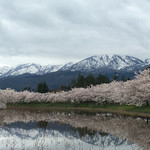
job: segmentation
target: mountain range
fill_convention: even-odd
[[[15,143],[14,148],[17,149],[21,149],[25,147],[27,149],[32,149],[34,146],[34,149],[44,149],[48,148],[53,150],[58,149],[64,150],[73,148],[74,149],[94,149],[96,150],[103,146],[103,150],[116,148],[119,149],[123,149],[123,150],[132,148],[137,149],[137,144],[131,143],[126,139],[121,139],[113,135],[106,133],[100,133],[96,132],[92,135],[85,133],[85,130],[81,128],[80,129],[76,128],[72,128],[69,124],[60,124],[57,122],[53,122],[46,123],[48,127],[42,127],[40,126],[40,122],[36,123],[37,122],[30,122],[26,123],[22,122],[14,122],[16,123],[9,124],[5,124],[1,129],[0,139],[1,148],[6,150],[10,149],[13,144],[14,143]],[[9,137],[9,141],[8,143],[8,139]],[[67,144],[69,145],[67,148]]]
[[[27,74],[42,75],[53,72],[62,71],[68,71],[75,72],[73,71],[88,72],[96,72],[96,71],[100,72],[116,71],[116,72],[120,71],[129,72],[140,70],[142,70],[146,67],[150,65],[150,59],[142,60],[135,57],[130,56],[110,55],[96,55],[91,57],[90,57],[80,61],[76,63],[73,63],[71,62],[64,65],[52,65],[40,66],[42,65],[31,63],[33,64],[27,63],[29,64],[22,64],[17,66],[9,67],[0,67],[0,76],[1,78],[5,77],[22,75],[23,74]]]
[[[130,56],[110,55],[96,55],[82,60],[78,62],[74,63],[71,62],[64,65],[48,65],[44,66],[37,64],[31,63],[33,64],[22,64],[17,66],[11,67],[1,67],[0,70],[0,88],[3,89],[8,88],[12,88],[18,91],[22,91],[25,87],[29,87],[33,90],[36,90],[37,85],[40,81],[41,82],[45,81],[50,89],[57,89],[62,85],[69,85],[71,82],[73,78],[77,78],[79,73],[80,73],[86,76],[91,72],[94,76],[98,76],[101,72],[101,74],[106,75],[111,79],[113,78],[114,74],[118,74],[119,80],[123,76],[127,77],[126,78],[130,77],[131,79],[134,78],[134,72],[136,72],[140,70],[144,70],[146,68],[150,66],[150,59],[148,59],[142,60],[135,57]]]

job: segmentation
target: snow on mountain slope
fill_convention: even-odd
[[[39,74],[41,69],[41,66],[36,64],[21,64],[23,65],[19,65],[10,69],[9,71],[3,74],[4,77],[11,76],[15,76],[20,75],[26,73],[35,74]]]
[[[109,64],[111,67],[117,70],[124,69],[126,67],[133,66],[138,64],[142,64],[145,63],[141,60],[137,58],[129,56],[124,56],[114,55],[112,58],[111,62]]]
[[[42,70],[44,74],[47,73],[54,72],[58,71],[62,66],[63,68],[63,65],[46,65],[48,66],[43,66]]]
[[[0,142],[1,148],[6,150],[11,148],[13,146],[14,149],[19,149],[23,148],[23,146],[27,149],[38,149],[54,149],[52,150],[59,149],[63,150],[68,149],[90,149],[99,150],[100,147],[103,147],[103,150],[112,149],[117,149],[115,150],[123,149],[121,150],[132,149],[134,146],[134,149],[138,149],[137,144],[133,143],[129,143],[126,139],[120,139],[117,137],[112,135],[106,134],[107,135],[102,135],[98,133],[94,133],[96,134],[92,136],[90,136],[87,134],[81,137],[78,132],[75,131],[70,128],[65,128],[69,126],[64,125],[64,126],[63,130],[60,130],[56,123],[56,127],[51,124],[50,123],[51,127],[49,128],[42,129],[35,126],[32,126],[36,124],[34,123],[29,122],[31,123],[20,123],[21,127],[17,127],[12,125],[6,125],[0,129],[1,134],[0,135]]]
[[[31,64],[30,63],[26,64],[22,64],[15,67],[9,68],[4,67],[0,68],[0,76],[3,77],[11,76],[15,76],[27,73],[31,74],[35,74],[40,75],[45,74],[51,72],[55,72],[61,68],[63,66],[61,65],[52,65],[42,66],[38,64],[33,64],[35,63]]]
[[[1,76],[6,73],[11,69],[13,68],[11,67],[5,66],[1,66],[3,67],[0,67],[0,76]]]
[[[114,70],[119,71],[117,70],[128,71],[133,71],[146,67],[150,65],[150,59],[145,59],[147,60],[143,61],[137,58],[130,56],[111,55],[96,55],[91,57],[90,57],[80,61],[76,63],[75,64],[71,62],[64,65],[52,65],[40,66],[42,65],[31,63],[33,64],[24,64],[13,67],[7,67],[9,66],[4,67],[0,67],[0,77],[16,76],[19,75],[27,73],[39,75],[41,75],[52,72],[61,71],[86,71],[90,72],[96,70],[103,70],[107,69]]]
[[[145,64],[150,64],[150,58],[145,60]]]
[[[91,71],[97,69],[104,68],[108,68],[112,69],[117,70],[123,69],[127,67],[136,65],[140,64],[144,64],[145,63],[141,60],[137,58],[129,56],[110,55],[96,55],[91,57],[90,57],[79,62],[73,65],[70,69],[71,71],[84,70]]]
[[[70,69],[70,67],[75,63],[71,62],[69,63],[68,63],[63,66],[58,70],[60,71],[65,71]]]

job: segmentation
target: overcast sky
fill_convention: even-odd
[[[63,64],[72,61],[77,61],[87,57],[99,54],[112,54],[131,55],[142,59],[146,58],[150,58],[150,0],[0,0],[0,64],[4,64],[13,65],[32,62],[42,64]]]

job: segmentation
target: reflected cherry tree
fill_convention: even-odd
[[[4,110],[0,111],[1,125],[0,131],[2,136],[0,137],[0,141],[12,147],[18,146],[17,142],[24,147],[28,145],[33,145],[37,148],[41,149],[45,147],[45,149],[50,147],[49,143],[51,140],[51,145],[55,146],[56,142],[58,146],[57,148],[65,149],[73,149],[73,147],[76,149],[82,148],[97,149],[107,149],[111,147],[118,149],[120,148],[125,149],[141,149],[148,150],[150,146],[150,126],[148,118],[134,118],[127,116],[121,116],[113,114],[105,113],[97,113],[67,112],[61,112],[22,110],[15,110],[12,109],[8,110]],[[82,147],[77,147],[78,144]]]

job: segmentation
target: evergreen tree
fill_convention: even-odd
[[[95,85],[96,83],[95,78],[91,72],[85,79],[85,84],[86,86]]]
[[[71,87],[70,86],[62,85],[60,88],[60,90],[67,91],[71,90]]]
[[[37,92],[42,93],[42,82],[40,83],[38,83],[37,88]]]
[[[46,121],[38,121],[37,124],[39,128],[41,128],[46,129],[48,125],[48,122]]]
[[[114,77],[113,75],[113,80],[118,81],[118,74],[115,73]]]
[[[60,88],[61,90],[66,91],[67,87],[68,86],[62,85]]]
[[[79,74],[77,80],[76,88],[77,86],[78,88],[81,87],[85,87],[85,79],[83,75]]]
[[[42,93],[46,93],[50,90],[49,89],[46,83],[46,82],[42,82],[38,84],[37,87],[37,92]]]
[[[69,87],[68,85],[67,90],[70,91],[71,89],[70,85]]]
[[[92,73],[88,73],[90,74],[86,77],[82,76],[84,75],[79,74],[77,80],[73,79],[70,85],[71,85],[72,88],[77,87],[77,88],[81,87],[85,87],[83,88],[90,86],[91,85],[95,85],[105,83],[110,83],[110,81],[108,77],[104,75],[99,74],[99,76],[95,78],[93,74]]]
[[[106,76],[99,74],[99,75],[96,79],[96,84],[109,83],[110,83],[110,79]]]
[[[30,87],[26,87],[22,90],[25,91],[31,91],[31,88]]]
[[[126,80],[125,76],[123,75],[121,79],[121,81],[125,82]]]
[[[73,88],[77,86],[77,82],[76,79],[73,78],[71,82],[71,87]]]
[[[129,76],[127,79],[127,80],[131,80]]]
[[[47,93],[49,90],[48,86],[47,85],[45,81],[43,84],[43,88],[42,86],[43,90],[43,93]]]

